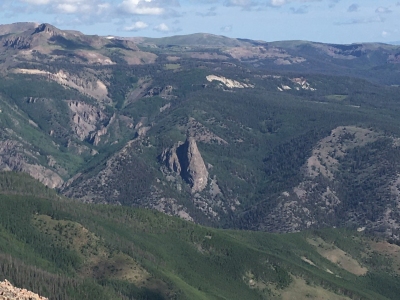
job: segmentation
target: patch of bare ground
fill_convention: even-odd
[[[318,237],[308,238],[307,240],[311,245],[315,246],[319,254],[330,261],[335,264],[339,267],[349,272],[358,276],[365,275],[368,271],[368,269],[360,265],[360,263],[349,254],[332,244],[325,242],[322,238]]]
[[[281,292],[277,295],[279,299],[286,300],[312,299],[321,300],[349,300],[351,299],[344,296],[338,295],[321,287],[310,285],[303,279],[297,277],[293,277],[293,281],[290,286]]]
[[[252,289],[256,289],[262,291],[269,287],[268,284],[261,280],[258,280],[255,276],[251,271],[247,271],[243,277],[243,281]]]
[[[227,60],[228,58],[228,56],[222,55],[216,53],[198,52],[194,52],[196,53],[191,53],[190,56],[191,58],[209,60]]]
[[[301,257],[302,260],[309,264],[313,266],[316,266],[312,261],[307,258],[303,256],[304,257]]]
[[[392,260],[392,267],[393,271],[400,275],[400,246],[393,244],[391,244],[385,241],[380,241],[378,242],[372,241],[370,242],[371,250],[379,253],[383,255]]]
[[[158,56],[155,54],[149,52],[135,51],[122,50],[120,51],[124,58],[126,62],[130,65],[136,65],[151,64],[155,62]]]
[[[109,65],[113,65],[115,64],[110,58],[99,53],[94,51],[86,51],[80,50],[82,51],[76,51],[76,54],[86,59],[87,63],[92,64]]]
[[[299,57],[294,57],[289,54],[284,50],[276,47],[270,48],[265,48],[260,46],[258,47],[234,47],[224,51],[233,57],[233,58],[241,60],[252,59],[266,59],[264,58],[275,59],[275,64],[289,64],[305,62],[306,59]]]

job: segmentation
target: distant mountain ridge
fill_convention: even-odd
[[[4,35],[8,34],[24,32],[25,31],[35,29],[39,24],[40,23],[28,22],[19,22],[21,23],[5,24],[0,24],[0,35]]]

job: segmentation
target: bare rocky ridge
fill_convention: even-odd
[[[235,80],[226,78],[222,76],[210,75],[209,74],[206,78],[209,82],[216,81],[218,81],[225,85],[226,87],[231,88],[254,88],[254,85],[243,83],[239,82]]]
[[[42,297],[37,294],[34,293],[25,289],[21,289],[13,286],[8,280],[4,280],[3,282],[0,282],[0,300],[48,300],[48,298]]]
[[[62,85],[75,89],[96,99],[102,103],[109,103],[112,101],[108,96],[108,88],[104,83],[93,76],[88,75],[90,74],[81,75],[82,77],[76,74],[70,74],[60,69],[56,74],[50,72],[36,69],[14,69],[13,72],[18,74],[38,75],[43,76],[56,82]]]
[[[260,59],[274,59],[274,63],[278,65],[284,65],[297,64],[302,63],[306,61],[306,59],[302,57],[293,56],[287,53],[284,49],[275,47],[265,47],[261,46],[255,47],[250,47],[233,47],[224,51],[234,58],[239,60]]]
[[[60,187],[64,182],[60,175],[55,172],[51,167],[47,167],[47,168],[39,163],[40,160],[37,153],[33,153],[27,150],[25,146],[21,143],[16,141],[10,140],[0,141],[0,169],[7,171],[18,171],[27,173],[47,186],[53,188]],[[54,160],[50,163],[55,166],[55,161]]]

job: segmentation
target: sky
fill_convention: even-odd
[[[0,24],[7,24],[17,22],[26,22],[49,23],[61,29],[69,29],[78,30],[86,34],[91,34],[130,37],[136,36],[157,37],[188,34],[201,32],[232,37],[266,41],[299,40],[346,44],[361,42],[382,42],[387,43],[400,41],[400,0],[394,0],[0,0]]]

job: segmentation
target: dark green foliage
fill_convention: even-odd
[[[55,190],[49,188],[44,186],[34,179],[27,174],[23,173],[5,172],[0,172],[0,194],[22,194],[35,195],[42,198],[55,198],[59,197]]]
[[[387,139],[379,139],[378,141],[371,143],[364,147],[358,147],[348,152],[346,156],[340,161],[340,169],[338,173],[340,177],[340,197],[343,202],[343,207],[337,210],[347,215],[356,216],[352,221],[356,223],[366,220],[370,220],[375,221],[382,213],[386,209],[386,205],[390,200],[390,188],[388,185],[393,178],[395,178],[398,171],[398,162],[400,162],[400,154],[399,149],[392,147],[393,140]],[[340,219],[347,219],[343,215]]]
[[[68,50],[86,49],[88,50],[93,48],[88,45],[78,40],[76,40],[68,39],[60,35],[57,35],[50,38],[50,41],[56,43],[60,45],[64,48]]]
[[[268,290],[250,289],[247,284],[249,273],[257,282],[272,283],[278,290],[289,288],[293,276],[300,276],[317,285],[355,298],[386,299],[378,294],[384,295],[389,299],[395,299],[396,292],[383,289],[398,282],[399,278],[375,272],[372,263],[369,275],[358,279],[319,256],[316,251],[305,239],[310,236],[321,236],[328,242],[332,241],[346,251],[353,248],[352,256],[357,258],[364,244],[360,235],[356,240],[350,231],[325,231],[301,234],[277,235],[258,232],[226,231],[203,227],[152,211],[118,206],[84,204],[64,199],[44,200],[27,194],[45,189],[38,184],[36,189],[31,188],[35,181],[23,176],[20,182],[26,182],[27,189],[17,183],[11,188],[9,182],[13,182],[19,175],[5,172],[1,178],[11,190],[16,190],[28,196],[0,195],[0,279],[7,278],[18,286],[25,287],[54,299],[211,299],[259,299],[269,294]],[[49,236],[32,225],[32,218],[36,215],[47,215],[56,220],[67,220],[79,223],[102,239],[110,253],[123,253],[133,258],[152,274],[156,284],[140,287],[128,282],[111,278],[97,279],[83,279],[79,274],[80,262],[74,250],[59,248]],[[299,258],[305,255],[321,266],[322,270],[308,265]],[[325,272],[323,268],[328,268],[341,275],[341,279]],[[384,280],[386,285],[378,285],[379,280]]]
[[[134,85],[138,80],[134,73],[130,69],[120,66],[114,69],[110,78],[109,93],[110,98],[112,99],[115,104],[115,108],[119,109],[123,108],[126,96],[130,89],[132,89]]]

